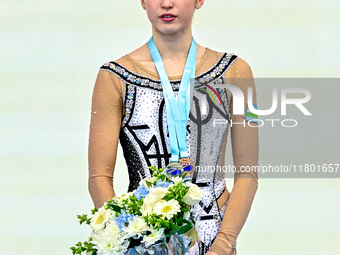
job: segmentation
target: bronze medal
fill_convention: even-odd
[[[179,162],[181,163],[185,172],[187,172],[187,177],[191,176],[191,175],[194,171],[194,162],[189,158],[191,157],[187,157],[185,158],[180,158]]]

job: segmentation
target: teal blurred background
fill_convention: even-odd
[[[89,213],[93,205],[87,189],[87,152],[92,92],[97,73],[104,62],[114,60],[144,44],[151,36],[151,27],[144,11],[137,0],[111,1],[84,1],[46,0],[17,1],[1,0],[0,5],[0,153],[0,203],[1,207],[0,228],[0,255],[64,255],[71,254],[69,247],[88,238],[89,230],[86,226],[80,226],[76,221],[76,214]],[[193,24],[194,38],[202,45],[218,51],[234,53],[247,61],[252,68],[255,77],[270,78],[322,78],[339,77],[340,67],[340,2],[336,0],[240,0],[236,1],[216,0],[207,0],[203,8],[196,12]],[[250,214],[237,242],[239,255],[293,255],[340,254],[340,224],[339,217],[340,179],[305,179],[260,179],[258,191]],[[300,155],[309,162],[339,163],[339,135],[336,126],[319,126],[306,126],[306,130],[297,129],[290,132],[303,143],[313,138],[320,139],[320,144],[306,154],[297,147],[280,147],[280,153],[273,153],[274,145],[266,134],[266,129],[261,130],[260,163],[279,162],[282,157],[287,165],[290,157]],[[339,110],[339,87],[335,86],[332,94],[315,89],[311,97],[323,95],[311,105],[325,120],[334,119]],[[119,195],[127,190],[127,175],[120,147],[115,176],[115,189]],[[259,86],[256,91],[260,99],[267,91]],[[230,144],[228,140],[227,161],[232,162]],[[228,178],[228,188],[231,192],[233,180]],[[327,113],[321,109],[333,111]],[[319,125],[316,118],[314,124]]]

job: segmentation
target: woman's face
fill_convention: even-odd
[[[149,19],[153,27],[161,33],[167,35],[176,33],[182,31],[186,31],[186,29],[190,28],[195,8],[197,4],[202,5],[204,1],[202,0],[141,0],[142,6],[145,6],[146,11]],[[164,15],[168,13],[170,15]]]

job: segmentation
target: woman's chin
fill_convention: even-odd
[[[155,31],[165,36],[169,35],[182,34],[183,32],[183,30],[177,27],[176,29],[175,26],[168,26],[166,27],[159,28],[155,28]]]

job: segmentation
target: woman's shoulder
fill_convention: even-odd
[[[99,69],[99,72],[103,72],[110,73],[111,78],[113,78],[117,81],[128,80],[135,74],[135,69],[136,69],[133,65],[133,64],[129,59],[127,54],[126,54],[116,58],[111,59],[113,60],[108,60],[101,65]]]
[[[102,63],[101,67],[99,68],[104,69],[106,68],[104,67],[110,67],[111,65],[111,67],[115,65],[116,64],[123,66],[127,63],[127,54],[126,54],[124,55],[123,55],[117,58],[113,58],[106,61]]]
[[[113,58],[108,60],[104,60],[97,70],[97,80],[99,80],[104,81],[106,85],[109,81],[116,85],[115,86],[119,87],[121,91],[123,91],[125,75],[127,69],[125,69],[126,62],[125,57],[127,55],[124,55],[118,58]]]
[[[247,61],[242,57],[241,58],[238,54],[228,51],[223,51],[223,52],[215,50],[212,49],[207,47],[208,50],[209,48],[210,54],[211,54],[215,56],[216,58],[220,58],[223,57],[227,59],[230,59],[234,60],[232,62],[239,66],[243,68],[248,67],[249,67],[249,65]]]
[[[145,48],[146,46],[144,45],[132,51],[120,56],[120,57],[107,62],[105,63],[114,63],[118,64],[122,66],[125,66],[131,62],[131,60],[138,59],[142,59],[146,57],[143,54],[143,50],[145,51],[144,47]]]
[[[117,58],[115,58],[106,62],[102,65],[101,69],[108,69],[121,71],[124,70],[130,72],[134,72],[136,71],[136,67],[138,67],[138,62],[134,59],[143,59],[143,54],[140,52],[143,52],[143,48],[145,48],[145,45],[142,46],[136,49]]]
[[[227,52],[222,52],[211,50],[212,53],[218,56],[219,55],[223,54],[225,60],[226,60],[228,64],[227,72],[224,74],[228,77],[250,78],[253,77],[253,73],[249,63],[242,57],[235,53]]]

